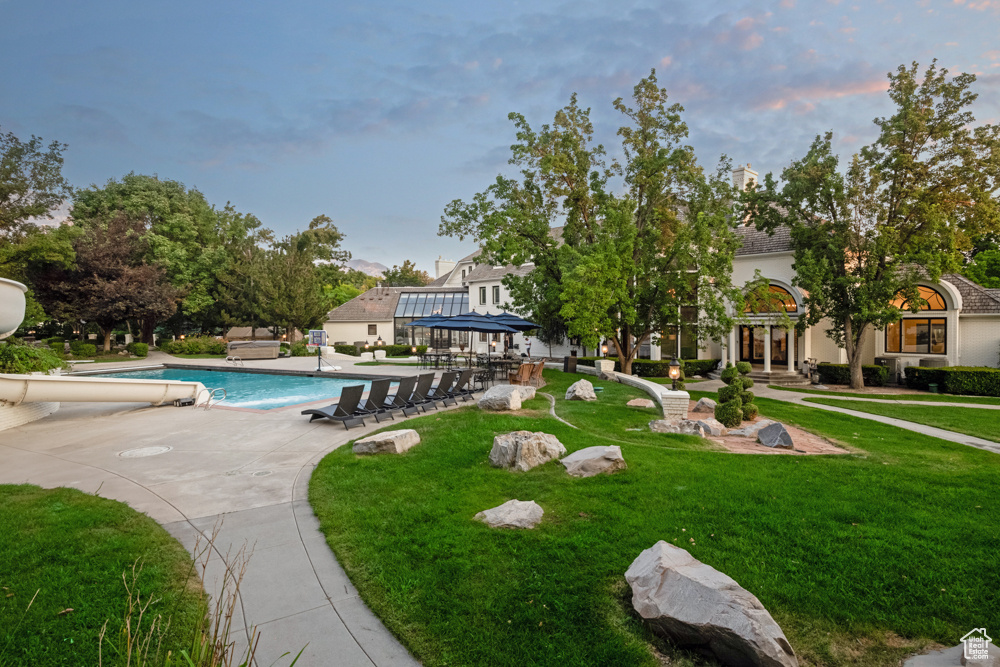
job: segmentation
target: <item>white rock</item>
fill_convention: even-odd
[[[728,430],[724,425],[713,417],[709,417],[697,421],[698,424],[702,426],[706,434],[706,435],[717,436],[722,436],[727,434]]]
[[[650,399],[637,398],[631,400],[627,402],[627,406],[633,407],[648,408],[652,408],[656,407],[656,403]]]
[[[753,423],[739,429],[733,429],[729,430],[728,435],[733,435],[754,438],[756,438],[759,431],[777,422],[765,419],[761,419]]]
[[[684,549],[659,541],[636,558],[624,575],[633,591],[633,607],[650,625],[655,632],[677,644],[711,655],[723,665],[742,667],[797,667],[798,663],[793,650],[779,627],[757,598],[728,576],[695,559]]]
[[[694,435],[704,437],[709,433],[708,429],[700,422],[686,419],[680,420],[656,420],[649,422],[649,426],[652,431],[660,433]]]
[[[566,453],[566,449],[555,436],[540,432],[517,431],[495,436],[489,459],[492,466],[524,472],[547,462],[558,458]]]
[[[535,398],[536,391],[536,387],[528,385],[529,386],[515,385],[510,385],[520,394],[521,402],[526,401]]]
[[[717,403],[713,399],[707,398],[700,398],[692,410],[692,412],[701,413],[714,413]]]
[[[362,352],[358,358],[362,361],[374,361],[374,356],[372,352]]]
[[[593,446],[576,451],[560,461],[565,467],[568,474],[575,477],[590,477],[605,473],[609,474],[627,467],[619,446]]]
[[[478,403],[479,408],[488,411],[511,411],[520,409],[522,402],[520,387],[511,385],[495,385],[487,390],[479,400]]]
[[[379,433],[358,441],[353,445],[353,453],[360,455],[386,453],[402,454],[420,442],[419,434],[413,428]]]
[[[494,528],[524,528],[531,529],[541,521],[544,511],[535,501],[521,501],[514,499],[494,508],[477,513],[474,518],[481,521]]]
[[[573,400],[596,401],[597,397],[591,382],[581,379],[570,386],[566,391],[565,400]]]

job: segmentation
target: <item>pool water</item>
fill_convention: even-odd
[[[343,387],[363,384],[367,392],[372,381],[339,377],[320,377],[180,369],[176,368],[164,369],[103,374],[94,377],[115,377],[120,378],[188,381],[201,382],[207,389],[222,388],[226,390],[226,399],[219,404],[225,406],[266,410],[319,400],[337,401]]]

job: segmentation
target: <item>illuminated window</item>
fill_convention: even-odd
[[[755,312],[764,313],[777,312],[782,309],[788,313],[795,313],[798,309],[794,297],[785,289],[777,285],[769,285],[768,294],[764,303],[758,303],[756,311],[753,307],[756,304],[748,304],[746,308],[746,312]]]
[[[887,326],[885,332],[885,349],[887,353],[922,354],[946,354],[947,324],[944,318],[907,318]]]
[[[918,285],[919,298],[922,302],[917,310],[924,311],[942,311],[947,310],[946,302],[941,294],[932,288]],[[890,304],[902,310],[912,310],[909,301],[907,301],[904,295],[899,293]]]

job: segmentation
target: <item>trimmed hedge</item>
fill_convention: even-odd
[[[293,357],[312,356],[312,352],[309,351],[306,341],[300,341],[290,345],[289,349],[290,355]]]
[[[70,344],[71,353],[75,356],[82,357],[92,357],[96,355],[97,349],[96,345],[79,341],[72,341]]]
[[[671,360],[661,360],[633,359],[632,364],[633,374],[643,377],[655,377],[662,378],[669,377],[669,365]],[[682,372],[682,379],[694,375],[704,375],[718,364],[719,360],[681,360]],[[604,357],[577,357],[578,365],[595,366],[595,361],[605,359]],[[606,358],[615,361],[614,371],[621,372],[621,363],[614,357]]]
[[[344,354],[352,356],[359,356],[359,352],[357,347],[353,345],[335,345],[334,348],[335,352],[340,354]]]
[[[850,369],[848,364],[819,363],[817,367],[821,380],[825,384],[837,384],[846,385],[850,384]],[[865,386],[882,387],[888,382],[888,367],[876,365],[862,365],[863,382]]]
[[[48,347],[57,354],[62,355],[65,350],[65,345],[64,341],[48,341]]]
[[[380,346],[370,345],[367,351],[372,352],[379,350],[385,350],[387,357],[407,357],[413,355],[412,346],[406,345],[386,345]],[[334,345],[335,352],[352,356],[359,356],[365,348],[353,345]],[[429,346],[424,345],[417,345],[417,354],[425,354]]]
[[[166,341],[161,345],[161,350],[170,354],[208,354],[225,355],[227,352],[227,346],[226,342],[209,336],[197,336],[195,337],[189,337],[182,340]]]
[[[911,366],[905,368],[906,384],[908,388],[927,390],[930,383],[937,384],[940,392],[949,394],[987,396],[1000,397],[1000,369],[985,367],[923,367]]]
[[[135,342],[127,344],[126,349],[129,353],[142,358],[147,357],[149,348],[148,344],[139,342]]]

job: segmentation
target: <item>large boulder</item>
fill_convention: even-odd
[[[540,432],[517,431],[495,436],[493,446],[489,456],[491,466],[525,472],[537,466],[558,458],[566,453],[566,449],[555,436]]]
[[[565,467],[568,474],[575,477],[590,477],[605,473],[609,474],[627,467],[619,446],[593,446],[576,451],[560,461]]]
[[[660,433],[675,434],[694,435],[704,437],[710,433],[701,422],[691,420],[683,419],[681,420],[656,420],[649,422],[649,426],[652,431]]]
[[[793,449],[793,442],[791,436],[782,423],[775,422],[759,430],[757,436],[758,443],[772,448]]]
[[[528,385],[508,385],[513,387],[519,394],[522,402],[535,398],[536,391],[536,387]]]
[[[709,413],[714,414],[717,404],[715,400],[708,398],[700,398],[692,410],[692,412],[699,413]]]
[[[479,400],[478,403],[479,408],[488,411],[511,411],[520,409],[522,402],[522,395],[520,391],[521,387],[510,385],[495,385],[487,390]]]
[[[752,438],[756,438],[759,431],[773,424],[778,423],[771,420],[763,419],[759,419],[759,420],[741,428],[737,429],[730,429],[727,435],[733,435]]]
[[[544,511],[535,501],[520,501],[515,499],[506,502],[499,506],[477,513],[474,518],[481,521],[494,528],[524,528],[531,529],[541,521]]]
[[[639,398],[635,398],[627,402],[627,406],[631,407],[650,408],[656,408],[656,403],[650,399]]]
[[[697,420],[697,424],[701,425],[706,434],[717,437],[727,435],[728,430],[721,422],[712,417],[707,417],[703,419]]]
[[[385,453],[400,454],[405,452],[420,442],[419,434],[414,429],[404,429],[375,434],[354,443],[353,452],[359,455],[364,455]]]
[[[694,558],[685,550],[661,540],[637,557],[624,575],[632,588],[634,608],[656,633],[677,644],[711,656],[724,665],[735,667],[798,667],[797,659],[783,632],[757,598],[726,575]]]
[[[591,382],[581,379],[570,386],[566,391],[565,400],[597,401],[597,395]]]

